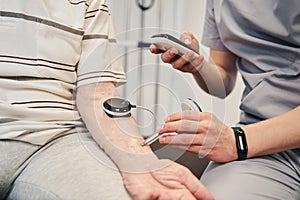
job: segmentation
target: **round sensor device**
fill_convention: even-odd
[[[200,106],[197,102],[190,98],[188,98],[184,100],[181,104],[182,111],[187,110],[197,111],[202,112],[202,110]]]
[[[121,98],[110,98],[103,102],[103,109],[108,115],[113,116],[119,117],[126,116],[130,115],[130,109],[135,106],[131,105],[129,101]]]

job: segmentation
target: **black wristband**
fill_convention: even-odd
[[[245,160],[247,158],[248,148],[245,134],[242,128],[238,127],[232,127],[232,129],[233,129],[236,141],[236,145],[238,157],[238,160]]]

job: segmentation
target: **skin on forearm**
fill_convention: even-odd
[[[211,95],[221,98],[225,98],[232,90],[232,81],[231,77],[227,76],[223,69],[216,65],[212,63],[209,63],[204,61],[203,66],[202,66],[200,71],[193,73],[193,76],[198,85],[206,92]]]
[[[299,121],[300,117],[300,105],[298,107],[288,112],[276,117],[253,124],[244,126],[243,128],[245,132],[247,140],[248,146],[248,157],[252,157],[270,154],[292,149],[300,148],[300,125]]]
[[[92,84],[79,87],[77,94],[77,103],[79,111],[88,129],[91,133],[96,142],[100,145],[109,156],[114,161],[121,171],[145,171],[146,163],[157,160],[156,156],[152,152],[149,146],[142,147],[141,144],[144,139],[140,134],[136,123],[133,117],[110,118],[102,109],[102,104],[108,97],[116,96],[114,83],[104,82],[104,83]]]
[[[235,84],[237,72],[235,65],[236,56],[228,51],[216,51],[218,50],[210,50],[210,55],[211,59],[208,62],[204,60],[198,68],[198,70],[193,73],[194,78],[199,86],[206,92],[210,94],[221,98],[225,98],[233,89]]]

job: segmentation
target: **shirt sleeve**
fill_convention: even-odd
[[[81,56],[78,65],[78,73],[77,86],[81,86],[87,84],[108,81],[112,81],[118,85],[126,82],[125,72],[122,65],[121,56],[118,50],[115,37],[111,16],[109,12],[109,9],[106,3],[106,0],[90,0],[88,4],[89,4],[85,14],[84,21],[84,35],[82,41]]]
[[[215,17],[214,2],[214,0],[207,0],[206,5],[206,10],[204,24],[202,37],[201,44],[213,49],[218,50],[226,51],[227,49],[224,45],[221,39],[217,25]]]

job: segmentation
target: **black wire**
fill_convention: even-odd
[[[150,4],[147,6],[146,7],[143,3],[143,0],[136,0],[136,3],[141,10],[144,11],[148,10],[153,7],[153,6],[155,2],[155,0],[151,0]]]

